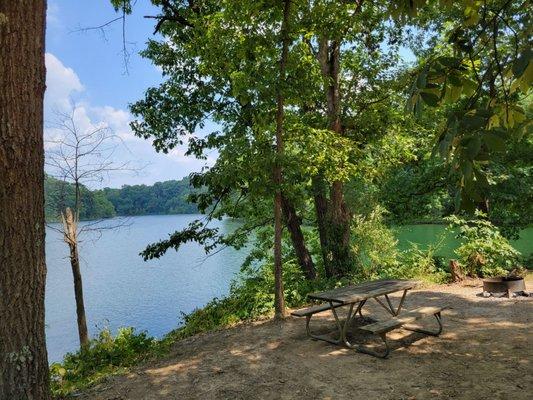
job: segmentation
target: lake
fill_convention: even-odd
[[[128,225],[116,230],[104,230],[99,238],[95,233],[84,235],[80,248],[81,267],[84,287],[84,295],[90,335],[94,335],[105,326],[113,331],[122,326],[133,326],[138,330],[146,330],[151,336],[160,337],[181,324],[183,313],[188,313],[204,305],[213,298],[227,294],[231,280],[239,269],[247,251],[227,248],[207,258],[202,247],[192,243],[185,245],[177,252],[172,250],[160,259],[144,262],[138,254],[148,244],[165,238],[169,233],[187,226],[190,221],[203,216],[193,215],[142,216],[129,218]],[[78,344],[75,305],[71,270],[68,258],[68,250],[59,233],[47,227],[46,256],[48,270],[46,293],[46,326],[47,344],[50,362],[59,361],[67,351],[76,351]],[[444,232],[444,225],[417,225],[397,228],[400,249],[406,249],[411,241],[424,246],[432,242]],[[530,253],[533,241],[533,228],[528,228],[515,245],[521,252]],[[240,223],[230,220],[212,222],[212,227],[218,226],[221,232],[231,232]],[[456,242],[452,235],[448,235],[440,254],[446,256],[452,256]]]

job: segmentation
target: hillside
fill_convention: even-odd
[[[196,213],[197,209],[195,205],[187,202],[187,198],[191,190],[188,177],[181,180],[173,180],[162,182],[158,182],[151,186],[143,185],[126,185],[119,189],[105,188],[101,191],[106,199],[112,203],[117,214],[128,216],[136,215],[171,214],[187,214]]]
[[[59,220],[61,211],[66,207],[73,207],[75,202],[75,189],[73,184],[62,181],[47,175],[45,176],[45,217],[47,221],[55,221]],[[113,204],[107,199],[102,191],[92,191],[82,185],[81,190],[81,202],[80,219],[85,220],[114,217],[116,214]]]
[[[175,180],[156,183],[150,186],[146,185],[124,185],[121,189],[109,188],[92,191],[82,185],[81,194],[82,205],[79,219],[85,220],[107,218],[118,216],[150,215],[157,214],[189,214],[198,212],[196,206],[187,202],[187,198],[190,192],[189,179],[185,178],[179,181]],[[45,183],[45,213],[47,221],[58,221],[61,210],[67,207],[74,207],[74,184],[64,182],[50,176],[46,176]]]

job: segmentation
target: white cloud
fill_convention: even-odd
[[[50,141],[58,140],[64,135],[63,131],[53,126],[53,122],[55,118],[54,112],[68,112],[75,104],[76,108],[73,118],[77,127],[81,131],[90,129],[96,126],[105,126],[110,128],[120,139],[126,145],[114,153],[114,161],[120,164],[126,161],[132,161],[141,165],[148,165],[138,175],[125,172],[118,173],[102,183],[103,186],[120,186],[124,184],[151,184],[157,181],[178,179],[200,169],[206,164],[212,165],[215,159],[205,161],[185,156],[185,145],[166,154],[156,153],[149,141],[136,137],[132,132],[129,124],[133,117],[129,111],[108,105],[93,105],[84,96],[85,88],[77,74],[73,69],[66,66],[53,54],[47,53],[45,58],[47,70],[47,89],[45,95],[45,118],[47,122],[44,134],[45,140],[49,141],[46,146],[49,150],[55,146]]]
[[[77,74],[71,68],[65,67],[61,61],[51,53],[46,53],[45,58],[46,67],[47,71],[46,76],[46,81],[47,87],[45,95],[45,103],[47,108],[52,109],[59,109],[64,110],[69,107],[70,100],[72,96],[83,91],[84,88]]]

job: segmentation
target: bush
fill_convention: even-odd
[[[381,275],[383,269],[396,265],[399,254],[397,246],[398,242],[392,230],[387,227],[384,222],[384,218],[386,211],[383,207],[377,206],[366,216],[359,215],[355,217],[352,226],[352,249],[355,255],[357,263],[356,278],[361,281],[375,279]]]
[[[113,336],[108,328],[102,330],[96,338],[90,341],[88,347],[66,355],[62,363],[53,363],[50,368],[52,387],[52,393],[57,396],[62,396],[70,394],[75,391],[88,386],[97,382],[106,376],[121,372],[126,368],[135,364],[147,356],[155,353],[160,347],[159,342],[149,336],[144,332],[136,333],[133,327],[119,329],[117,335]]]
[[[485,215],[477,211],[475,219],[466,220],[457,216],[448,217],[447,220],[450,224],[450,228],[454,228],[460,230],[457,236],[461,241],[461,245],[455,251],[466,274],[472,277],[486,277],[506,275],[513,270],[520,267],[520,263],[521,255],[489,220],[485,219]]]
[[[420,249],[417,244],[411,244],[411,248],[401,253],[397,263],[389,265],[380,272],[380,278],[409,279],[415,279],[435,283],[445,283],[450,281],[451,276],[449,272],[444,258],[436,255],[442,244],[444,237],[443,235],[436,243],[431,245],[425,250]]]

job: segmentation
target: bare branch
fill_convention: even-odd
[[[107,125],[99,124],[80,127],[76,121],[78,107],[72,104],[72,109],[67,112],[58,110],[55,114],[56,118],[50,126],[58,130],[61,136],[45,142],[54,145],[46,151],[45,162],[48,173],[64,182],[74,185],[75,202],[73,206],[74,223],[78,224],[82,201],[82,188],[90,183],[101,182],[114,172],[123,171],[137,171],[141,168],[135,168],[130,161],[115,162],[115,153],[119,146],[123,143],[122,139],[111,130]],[[123,221],[111,225],[102,223],[103,219],[79,225],[76,232],[80,233],[84,232],[114,229],[126,225]],[[68,189],[66,185],[62,187],[62,191]],[[63,211],[66,205],[61,206]],[[63,198],[66,193],[62,193]]]

